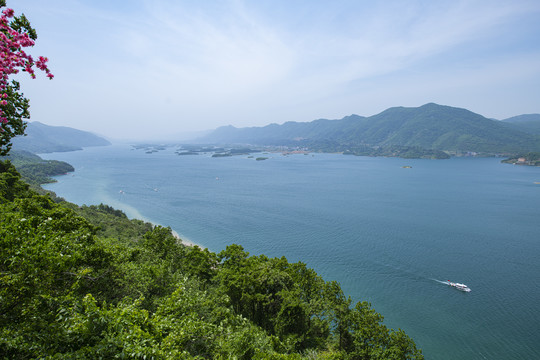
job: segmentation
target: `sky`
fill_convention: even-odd
[[[226,125],[241,127],[320,119],[338,119],[351,114],[370,116],[395,106],[417,107],[429,102],[469,109],[489,118],[502,119],[521,114],[540,113],[540,0],[431,0],[387,1],[251,0],[6,0],[17,15],[24,13],[38,33],[36,45],[27,52],[35,56],[46,55],[55,78],[50,81],[42,74],[33,80],[18,74],[24,96],[30,99],[31,120],[55,126],[67,126],[89,131],[114,139],[138,140],[177,139],[187,138],[198,132]]]

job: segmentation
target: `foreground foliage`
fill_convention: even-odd
[[[36,61],[31,55],[26,53],[25,48],[34,46],[37,36],[36,32],[31,26],[28,20],[24,15],[14,17],[14,9],[6,8],[6,0],[0,0],[0,107],[0,156],[8,154],[12,145],[10,140],[18,135],[23,135],[27,124],[23,121],[31,116],[28,111],[29,102],[20,91],[20,83],[14,80],[9,81],[9,77],[22,71],[27,73],[35,79],[35,68],[45,72],[50,79],[54,77],[47,66],[48,58],[40,56]]]
[[[238,245],[231,245],[218,254],[195,247],[184,246],[171,233],[171,229],[129,220],[120,212],[104,205],[93,207],[64,206],[30,190],[9,162],[0,162],[0,340],[0,356],[5,359],[87,359],[110,358],[147,359],[424,359],[413,341],[402,331],[389,330],[382,323],[383,318],[364,302],[351,306],[351,298],[346,298],[337,282],[327,282],[302,263],[289,263],[286,259],[251,256]],[[89,215],[90,221],[76,213]]]

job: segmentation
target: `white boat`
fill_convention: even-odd
[[[467,285],[460,283],[455,283],[448,280],[448,285],[449,285],[461,291],[466,292],[470,292],[471,290]]]

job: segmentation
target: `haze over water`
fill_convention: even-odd
[[[540,297],[540,217],[540,169],[501,164],[499,159],[456,158],[448,160],[413,160],[346,156],[334,154],[294,155],[268,154],[269,160],[259,161],[243,156],[212,158],[208,155],[177,156],[172,148],[151,154],[122,145],[66,153],[45,154],[44,158],[68,161],[77,169],[73,174],[58,177],[58,183],[45,186],[67,200],[79,204],[98,204],[102,202],[123,210],[130,216],[169,226],[184,238],[219,252],[231,243],[241,244],[249,253],[286,257],[290,261],[303,261],[328,280],[337,280],[354,301],[367,300],[384,316],[388,327],[404,329],[424,351],[426,359],[540,359],[540,312],[537,304]],[[442,283],[448,279],[467,284],[473,292],[462,293]]]

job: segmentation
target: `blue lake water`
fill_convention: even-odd
[[[352,299],[369,301],[383,316],[388,327],[404,329],[423,350],[427,359],[539,359],[540,355],[540,187],[540,168],[501,164],[499,159],[454,158],[449,160],[413,160],[346,156],[335,154],[294,155],[268,154],[269,160],[259,161],[243,156],[212,158],[208,155],[177,156],[172,148],[152,154],[122,144],[66,153],[45,154],[44,158],[68,161],[77,169],[74,173],[58,177],[58,183],[45,186],[67,200],[79,204],[98,204],[102,202],[123,210],[130,216],[171,227],[183,237],[217,252],[232,243],[239,243],[250,253],[286,257],[291,261],[303,261],[328,280],[337,280]],[[467,284],[473,292],[462,293],[442,283],[448,279]]]

